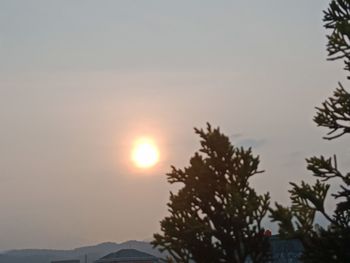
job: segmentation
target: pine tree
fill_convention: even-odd
[[[172,171],[166,175],[170,184],[181,184],[182,188],[176,193],[170,193],[170,199],[168,206],[170,214],[161,221],[161,234],[154,234],[153,245],[159,247],[161,251],[168,251],[176,262],[188,263],[192,260],[198,263],[213,263],[220,262],[243,263],[249,256],[253,262],[265,262],[269,257],[269,244],[262,225],[262,220],[268,211],[270,194],[258,195],[249,183],[249,178],[264,171],[258,170],[259,157],[253,156],[251,149],[236,148],[231,144],[227,136],[223,135],[218,128],[214,129],[208,124],[207,130],[195,129],[195,131],[200,137],[201,148],[190,160],[189,166],[182,169],[172,167]]]
[[[350,262],[350,173],[343,173],[338,169],[336,156],[329,158],[321,156],[307,159],[307,169],[317,178],[316,183],[312,186],[304,182],[300,184],[291,183],[292,187],[290,191],[292,204],[289,208],[276,203],[276,209],[271,210],[271,218],[275,221],[279,222],[280,234],[285,237],[297,237],[303,242],[305,250],[302,258],[304,262]],[[331,30],[331,34],[327,36],[328,40],[327,48],[330,60],[344,59],[345,70],[350,72],[350,0],[335,0],[330,3],[329,7],[324,13],[325,28]],[[339,82],[339,87],[335,90],[334,94],[319,106],[313,121],[319,126],[328,128],[329,132],[323,139],[332,140],[350,133],[350,95]],[[329,181],[340,182],[340,190],[332,195],[337,202],[336,208],[329,214],[323,206],[330,187]],[[329,222],[328,227],[324,228],[314,223],[316,213],[322,214]]]

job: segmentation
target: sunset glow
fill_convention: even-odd
[[[132,151],[132,160],[137,167],[142,168],[149,168],[155,165],[159,160],[159,151],[157,147],[153,141],[152,140],[143,138],[136,141],[134,147]]]

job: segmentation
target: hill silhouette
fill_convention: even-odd
[[[12,250],[0,253],[0,262],[3,263],[48,263],[54,260],[76,259],[80,259],[81,262],[84,263],[85,254],[87,255],[88,263],[92,263],[96,260],[110,253],[115,252],[121,249],[134,249],[153,255],[157,257],[165,257],[156,248],[155,250],[149,242],[132,240],[121,243],[107,242],[91,246],[86,246],[77,248],[70,250],[39,249],[26,249]]]

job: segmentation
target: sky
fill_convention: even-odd
[[[339,81],[346,82],[342,63],[326,61],[326,32],[322,26],[322,12],[327,6],[328,1],[279,1],[212,1],[206,0],[180,1],[149,0],[145,1],[39,0],[0,0],[0,250],[19,248],[50,248],[65,249],[109,241],[120,242],[132,239],[148,241],[159,228],[159,222],[167,213],[166,204],[173,186],[167,183],[165,174],[170,171],[170,164],[180,168],[187,165],[190,158],[199,147],[199,141],[192,127],[205,127],[207,121],[220,128],[236,146],[253,147],[254,153],[259,155],[264,173],[253,179],[252,183],[259,193],[270,192],[272,200],[288,204],[288,181],[314,180],[306,169],[305,158],[315,155],[339,154],[338,160],[342,169],[349,167],[350,154],[344,147],[345,138],[330,142],[322,140],[325,130],[316,127],[312,120],[316,106],[330,95]],[[136,169],[129,160],[132,142],[140,136],[151,136],[159,146],[160,162],[153,168],[146,170]],[[331,202],[326,205],[330,209],[335,205]],[[267,227],[275,228],[267,222]]]

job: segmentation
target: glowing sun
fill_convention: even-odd
[[[142,168],[149,168],[153,166],[158,163],[159,159],[159,152],[157,147],[152,140],[145,138],[136,141],[131,155],[132,160],[137,167]]]

